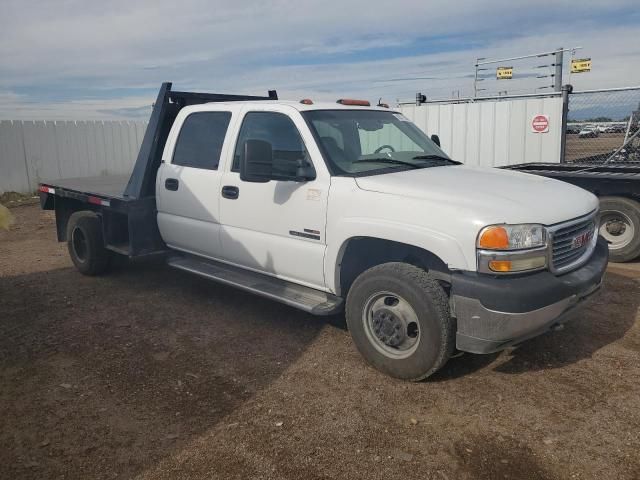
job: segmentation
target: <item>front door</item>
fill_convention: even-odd
[[[327,170],[318,168],[319,158],[312,158],[304,143],[314,142],[297,111],[291,115],[277,111],[249,111],[244,116],[236,144],[231,165],[224,173],[221,186],[223,194],[221,200],[221,240],[225,257],[228,261],[242,266],[321,289],[325,287],[323,262],[326,243],[325,231],[327,202],[330,179]],[[239,171],[240,158],[244,151],[244,143],[250,139],[260,139],[272,144],[275,169],[296,168],[296,160],[306,158],[315,164],[316,180],[301,182],[273,180],[265,183],[244,182],[240,180]],[[224,195],[224,190],[238,193],[234,199]]]

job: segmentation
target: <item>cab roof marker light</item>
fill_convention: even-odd
[[[300,100],[300,103],[306,105],[312,105],[313,103],[314,102],[310,99],[307,98],[305,99]]]
[[[351,106],[370,106],[370,102],[366,100],[348,99],[340,99],[336,101],[339,104]]]

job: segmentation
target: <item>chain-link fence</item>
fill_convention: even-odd
[[[565,137],[565,152],[564,161],[572,163],[591,163],[640,162],[640,87],[634,87],[570,93],[568,100],[568,110]]]

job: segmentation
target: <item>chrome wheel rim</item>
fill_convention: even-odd
[[[599,234],[605,238],[609,243],[609,250],[617,250],[626,247],[632,241],[635,236],[635,230],[634,225],[630,218],[624,213],[617,211],[606,211],[601,213],[600,219]]]
[[[391,292],[379,292],[369,297],[365,304],[362,317],[364,329],[368,339],[377,351],[389,358],[398,359],[406,358],[412,355],[418,347],[421,335],[417,316],[412,306],[403,297]]]

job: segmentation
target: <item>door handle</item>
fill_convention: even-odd
[[[224,198],[231,199],[237,199],[239,196],[239,188],[235,186],[223,186],[222,189],[222,195]]]
[[[167,178],[165,181],[165,189],[173,191],[177,191],[179,187],[179,182],[177,179],[173,178]]]

